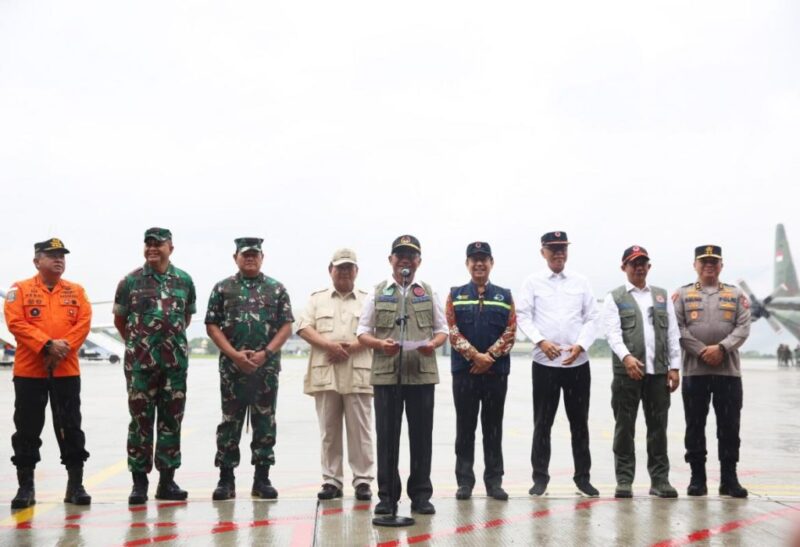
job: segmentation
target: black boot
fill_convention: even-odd
[[[269,477],[269,466],[256,466],[251,496],[264,499],[277,499],[279,493],[271,484]]]
[[[138,505],[145,504],[148,499],[148,491],[149,481],[146,473],[142,472],[132,472],[133,485],[128,500],[129,505]]]
[[[721,462],[721,477],[719,489],[719,496],[729,496],[735,498],[744,498],[748,497],[748,491],[739,483],[736,469],[737,465],[736,462]]]
[[[91,497],[86,491],[82,483],[83,481],[83,467],[78,467],[68,468],[68,481],[64,501],[65,503],[69,503],[77,505],[91,505]]]
[[[703,462],[690,463],[691,469],[691,478],[690,483],[687,489],[687,496],[705,496],[709,492],[707,491],[705,463]]]
[[[169,469],[160,471],[160,477],[157,489],[155,495],[156,499],[163,500],[182,501],[187,499],[188,495],[187,491],[181,489],[174,481],[174,469]]]
[[[217,486],[212,495],[212,499],[216,501],[227,500],[235,498],[235,477],[233,468],[225,467],[220,467],[220,477]]]
[[[34,468],[17,468],[17,474],[19,487],[17,492],[11,503],[11,509],[23,509],[31,506],[35,504],[34,473]]]

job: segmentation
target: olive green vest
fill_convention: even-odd
[[[619,312],[623,341],[630,354],[645,364],[646,355],[643,318],[636,300],[628,292],[624,285],[615,289],[611,292]],[[660,288],[650,286],[653,299],[653,323],[655,339],[654,374],[666,374],[669,370],[668,329],[667,294],[665,290]],[[620,358],[612,352],[613,373],[618,374],[627,374]]]
[[[427,284],[419,283],[417,287],[409,289],[405,298],[408,318],[406,325],[406,341],[429,340],[433,337],[434,302],[432,289]],[[399,314],[401,291],[395,285],[387,288],[388,282],[384,281],[375,287],[375,336],[380,339],[391,338],[399,342],[400,338],[400,326],[395,323]],[[437,365],[435,355],[425,356],[415,350],[403,351],[403,361],[401,367],[401,383],[405,385],[422,384],[435,384],[439,382]],[[397,368],[401,355],[388,356],[380,351],[373,351],[373,357],[371,379],[371,385],[389,385],[397,383]],[[423,291],[417,290],[415,295],[415,288],[419,289],[421,285]]]

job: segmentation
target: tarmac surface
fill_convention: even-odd
[[[664,500],[648,497],[644,419],[640,416],[637,428],[637,473],[632,500],[615,500],[612,443],[613,422],[610,404],[610,361],[593,360],[590,423],[593,462],[592,481],[600,491],[600,499],[584,499],[575,495],[568,423],[561,406],[553,431],[552,478],[546,497],[529,497],[532,424],[530,361],[520,355],[513,360],[504,427],[505,482],[511,499],[504,503],[485,497],[480,479],[482,469],[479,433],[476,451],[478,484],[470,501],[456,501],[454,471],[455,420],[447,358],[439,357],[442,381],[436,391],[433,469],[435,516],[415,515],[416,525],[406,528],[383,528],[372,526],[372,502],[357,502],[348,483],[343,499],[317,503],[316,494],[320,486],[318,431],[313,399],[302,394],[303,358],[284,357],[277,412],[278,429],[275,466],[270,475],[281,496],[275,501],[251,500],[249,493],[252,477],[248,444],[243,437],[243,465],[237,469],[237,500],[222,502],[210,501],[218,475],[213,465],[215,428],[220,418],[217,366],[214,359],[192,359],[183,434],[183,462],[175,480],[191,494],[187,502],[160,503],[153,499],[157,475],[151,474],[150,501],[144,506],[127,506],[130,481],[124,452],[128,420],[122,365],[95,362],[82,364],[83,424],[91,457],[87,463],[85,484],[94,501],[89,508],[73,507],[62,502],[67,475],[60,463],[55,436],[48,422],[43,433],[42,460],[36,470],[36,506],[13,513],[9,504],[16,490],[16,474],[10,461],[13,426],[13,391],[10,368],[0,369],[0,409],[6,417],[0,424],[0,545],[214,545],[398,545],[411,544],[506,545],[787,545],[797,530],[800,517],[800,405],[800,368],[779,368],[771,361],[745,361],[740,480],[751,492],[747,500],[724,499],[716,495],[719,477],[713,411],[708,420],[710,496],[693,499],[684,495],[690,472],[683,460],[683,411],[679,392],[673,395],[669,430],[671,481],[681,494],[677,500]],[[408,449],[401,445],[401,478],[407,479]],[[409,500],[403,497],[399,514],[409,515]]]

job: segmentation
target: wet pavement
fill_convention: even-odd
[[[313,399],[301,393],[305,359],[285,358],[279,393],[276,464],[270,475],[281,496],[277,501],[251,500],[249,493],[253,472],[249,463],[237,469],[237,500],[224,502],[210,501],[218,471],[213,467],[215,430],[220,417],[216,360],[192,359],[183,438],[183,464],[175,478],[190,494],[188,502],[162,503],[153,499],[157,475],[151,475],[150,500],[146,506],[127,507],[130,480],[125,461],[125,442],[128,422],[123,373],[119,364],[82,363],[84,429],[91,458],[87,463],[85,484],[94,501],[88,509],[63,504],[66,479],[49,419],[43,434],[42,460],[36,470],[37,506],[13,514],[9,506],[16,489],[15,469],[10,465],[13,400],[10,368],[0,369],[0,409],[7,417],[0,425],[0,545],[345,545],[455,544],[620,545],[784,545],[797,528],[800,515],[800,368],[779,368],[770,361],[745,362],[740,480],[752,493],[747,500],[722,499],[716,495],[719,477],[713,411],[709,417],[709,497],[686,498],[689,469],[683,461],[683,411],[679,394],[673,395],[669,430],[671,481],[681,494],[675,501],[649,498],[643,416],[637,424],[637,472],[633,500],[614,500],[610,363],[604,359],[593,362],[590,425],[593,462],[592,480],[602,497],[590,500],[574,495],[568,423],[561,407],[553,429],[552,477],[547,497],[529,498],[532,424],[530,365],[526,357],[514,357],[504,425],[505,487],[512,497],[507,503],[486,498],[479,483],[471,500],[455,501],[454,456],[455,416],[448,374],[436,390],[433,468],[435,516],[415,515],[416,525],[399,529],[373,527],[372,503],[354,501],[352,488],[347,484],[344,499],[318,503],[315,495],[320,486],[318,431]],[[401,477],[407,478],[408,450],[404,442],[401,448]],[[400,514],[409,515],[408,498],[401,499]],[[247,440],[242,441],[243,461],[249,462]],[[483,464],[476,464],[476,475],[480,478]],[[479,433],[476,459],[481,458]]]

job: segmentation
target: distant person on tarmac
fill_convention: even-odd
[[[35,505],[34,469],[40,458],[41,434],[45,419],[45,409],[49,397],[53,422],[62,462],[68,472],[68,481],[64,502],[79,505],[89,505],[92,499],[83,487],[83,467],[90,454],[85,449],[85,435],[81,428],[80,395],[81,386],[78,353],[90,330],[92,310],[83,287],[62,278],[66,263],[65,256],[69,252],[60,239],[52,238],[35,244],[33,262],[38,272],[36,276],[13,284],[6,296],[4,311],[7,327],[16,339],[17,347],[13,368],[13,378],[15,395],[14,422],[16,430],[12,437],[14,456],[10,459],[17,469],[19,488],[11,503],[11,509],[22,509]]]
[[[747,339],[750,329],[750,303],[738,287],[720,282],[719,277],[723,267],[721,247],[714,245],[703,245],[696,248],[694,265],[698,281],[680,287],[673,296],[683,352],[683,365],[684,377],[682,391],[686,424],[685,442],[686,452],[685,458],[691,467],[691,480],[686,492],[690,496],[707,496],[706,461],[707,454],[705,429],[709,406],[712,400],[717,422],[718,455],[721,467],[719,495],[740,498],[747,497],[748,491],[740,485],[737,475],[740,443],[739,431],[743,396],[740,359],[738,349]]]
[[[634,245],[623,251],[621,268],[627,279],[626,283],[611,291],[605,298],[603,318],[608,342],[612,352],[613,378],[611,388],[611,404],[615,419],[613,443],[616,480],[615,498],[631,498],[636,466],[634,440],[638,408],[641,402],[647,428],[647,464],[651,485],[649,493],[660,498],[677,498],[677,491],[669,482],[669,461],[667,447],[667,423],[672,393],[680,386],[681,353],[678,327],[673,304],[666,290],[647,284],[647,277],[651,266],[647,249]]]
[[[125,276],[118,285],[113,308],[115,326],[125,342],[126,348],[124,364],[130,417],[127,445],[128,467],[132,474],[133,484],[128,500],[130,505],[144,504],[148,498],[148,475],[154,464],[153,450],[154,422],[156,426],[155,467],[161,473],[155,497],[162,500],[185,500],[188,494],[174,482],[174,473],[181,463],[181,425],[184,414],[188,363],[188,347],[186,330],[196,309],[196,293],[192,278],[172,264],[170,258],[174,248],[171,230],[155,227],[144,231],[144,265]]]
[[[532,370],[534,429],[531,456],[534,483],[528,494],[541,497],[546,491],[550,478],[551,433],[562,390],[564,395],[564,405],[570,425],[575,472],[573,478],[580,496],[596,497],[600,494],[590,481],[591,459],[588,423],[591,377],[587,351],[595,339],[598,315],[592,290],[587,278],[566,268],[569,241],[565,231],[546,232],[541,238],[541,254],[547,264],[546,268],[528,277],[517,296],[517,314],[518,326],[534,344]]]
[[[452,388],[456,412],[455,473],[458,486],[455,498],[461,500],[470,499],[475,482],[475,475],[473,470],[477,421],[480,412],[483,443],[484,467],[483,477],[487,496],[503,501],[509,498],[502,486],[504,467],[502,444],[503,417],[510,369],[510,352],[515,342],[516,318],[511,291],[493,284],[488,279],[494,263],[490,244],[477,241],[466,246],[466,266],[472,280],[468,284],[451,289],[444,307],[452,349],[451,356]]]
[[[239,272],[217,283],[211,291],[205,322],[208,335],[220,350],[219,362],[222,420],[217,428],[215,466],[220,469],[220,479],[212,496],[214,500],[227,500],[235,497],[234,470],[240,463],[239,445],[243,426],[249,415],[253,428],[253,436],[251,444],[252,460],[255,470],[251,496],[273,500],[279,496],[269,477],[270,467],[275,464],[274,447],[276,440],[276,424],[275,417],[280,367],[280,349],[291,334],[293,318],[288,292],[280,282],[262,273],[263,255],[261,238],[243,237],[235,240],[236,251],[233,257]]]
[[[372,415],[373,389],[370,383],[373,352],[357,340],[356,333],[363,303],[368,293],[355,287],[358,270],[356,253],[352,249],[343,248],[335,251],[328,265],[331,286],[312,293],[297,328],[299,335],[312,346],[304,379],[304,392],[314,397],[320,432],[323,486],[316,496],[323,500],[341,497],[344,478],[343,459],[342,423],[346,426],[347,450],[356,500],[371,500],[372,494],[370,486],[374,478],[374,456],[372,436]]]

